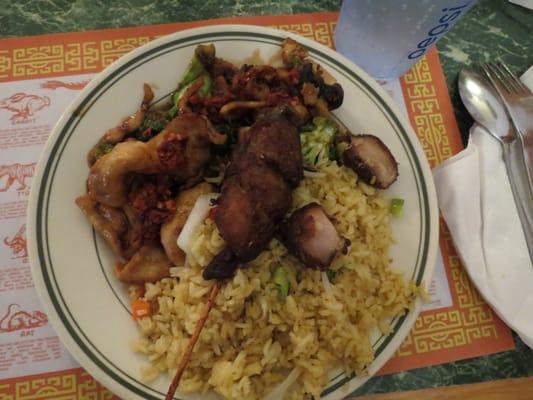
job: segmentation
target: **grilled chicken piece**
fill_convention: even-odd
[[[92,166],[98,158],[98,147],[104,144],[108,144],[113,145],[123,140],[125,136],[139,128],[142,124],[144,120],[146,112],[154,96],[153,92],[150,86],[146,82],[143,86],[144,93],[140,108],[132,115],[125,119],[116,127],[109,129],[100,140],[97,145],[94,146],[88,154],[87,158],[89,166]]]
[[[273,237],[277,224],[283,217],[290,205],[291,199],[291,189],[281,174],[269,166],[266,162],[251,156],[245,156],[232,166],[239,168],[239,174],[228,177],[223,185],[215,215],[215,221],[222,237],[242,262],[250,261],[258,255]]]
[[[398,165],[394,157],[386,145],[377,136],[366,135],[356,135],[342,139],[341,148],[347,146],[342,154],[342,160],[344,164],[354,170],[365,183],[380,189],[385,189],[394,183],[398,176]]]
[[[199,196],[205,194],[213,192],[213,186],[207,183],[201,183],[191,188],[183,191],[181,191],[176,198],[176,209],[173,217],[161,225],[160,235],[161,243],[168,257],[174,265],[184,265],[185,261],[185,253],[177,246],[177,239],[183,228],[187,219]]]
[[[282,174],[284,179],[289,183],[291,187],[296,187],[303,177],[303,168],[299,136],[294,126],[285,120],[277,118],[273,120],[267,119],[253,125],[252,128],[244,138],[243,146],[246,146],[246,152],[258,159],[264,160],[268,165]]]
[[[265,119],[255,122],[241,138],[235,150],[224,181],[215,214],[215,222],[227,246],[205,269],[203,275],[205,279],[221,279],[231,277],[239,264],[252,260],[265,248],[273,237],[279,224],[290,207],[292,195],[292,188],[296,187],[303,176],[303,171],[299,135],[295,127],[285,119],[279,117],[272,119]]]
[[[291,216],[284,224],[281,230],[282,241],[292,254],[295,256],[307,266],[313,268],[327,269],[337,254],[341,252],[345,253],[349,244],[348,240],[339,235],[331,220],[327,215],[323,208],[317,203],[311,203],[293,212]]]

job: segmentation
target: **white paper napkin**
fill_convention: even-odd
[[[533,0],[509,0],[510,2],[533,10]]]
[[[499,316],[503,320],[515,331],[529,347],[533,349],[533,269],[503,161],[500,144],[478,125],[474,125],[471,129],[467,148],[438,166],[433,171],[440,208],[451,233],[456,248],[466,270],[472,281],[487,302]],[[533,90],[533,66],[521,78]]]

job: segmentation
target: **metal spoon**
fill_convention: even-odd
[[[502,154],[514,198],[528,248],[530,258],[533,263],[533,217],[531,191],[529,190],[527,178],[522,167],[523,162],[520,157],[521,152],[520,143],[512,126],[510,118],[497,93],[488,80],[481,74],[473,70],[464,69],[459,74],[458,84],[460,96],[465,106],[476,122],[483,127],[493,137],[500,142],[502,149]]]
[[[488,80],[481,74],[473,70],[463,69],[459,74],[458,84],[460,97],[468,111],[477,123],[484,127],[493,137],[502,143],[510,143],[514,141],[516,137],[515,133],[511,125],[510,120],[504,107],[497,93]]]

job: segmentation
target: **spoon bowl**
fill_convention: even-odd
[[[465,106],[476,122],[482,126],[496,139],[502,143],[509,143],[514,141],[516,137],[514,131],[511,127],[510,119],[497,94],[488,80],[481,74],[474,70],[468,69],[464,69],[459,73],[458,86],[460,96]]]

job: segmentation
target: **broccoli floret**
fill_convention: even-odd
[[[304,167],[313,169],[322,161],[326,159],[334,159],[335,155],[335,149],[333,145],[335,137],[338,132],[338,127],[334,122],[325,117],[314,117],[312,123],[304,126],[300,135]]]
[[[138,130],[134,134],[135,138],[142,141],[147,141],[162,131],[168,123],[170,119],[168,115],[165,111],[154,109],[146,112],[143,122]]]
[[[99,142],[95,145],[94,150],[94,155],[96,160],[100,158],[104,155],[110,152],[111,152],[114,147],[114,144],[109,143],[105,142]]]

